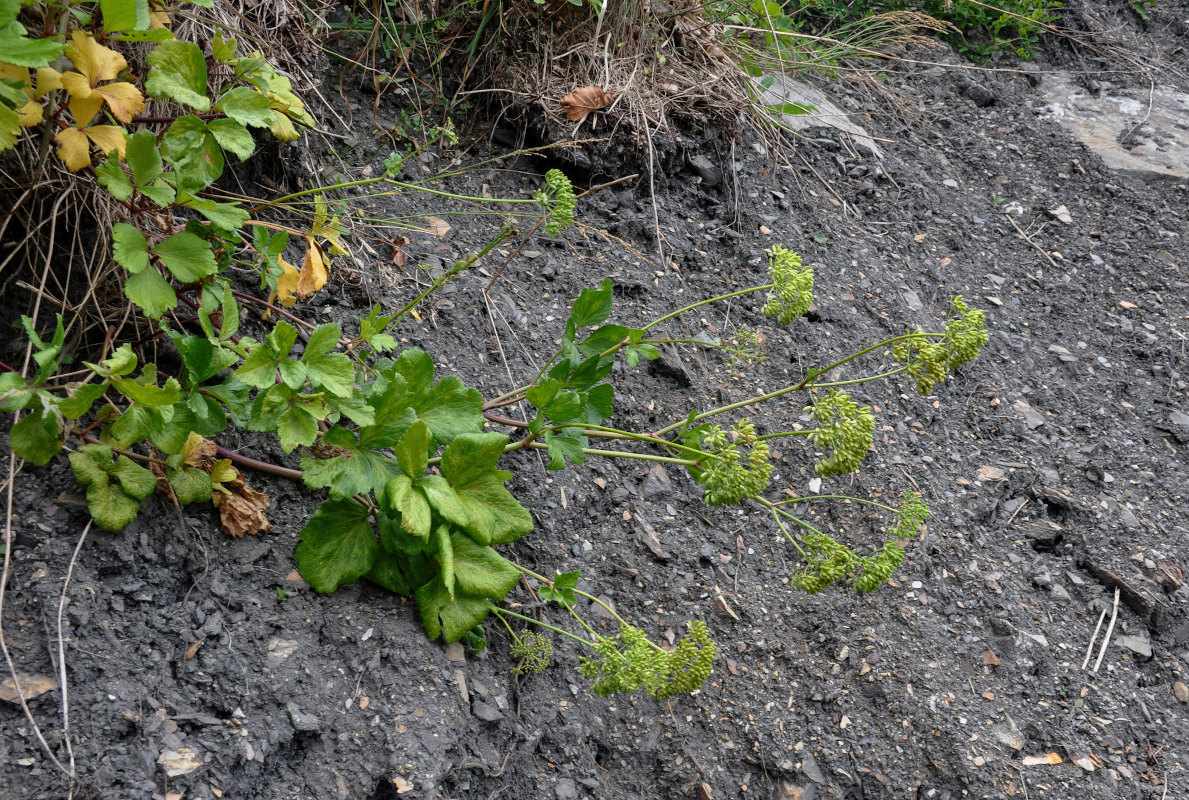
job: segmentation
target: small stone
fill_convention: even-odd
[[[903,292],[903,296],[908,307],[915,312],[920,312],[924,310],[924,306],[917,293],[910,289]]]
[[[304,712],[299,708],[295,702],[290,701],[286,707],[295,728],[300,731],[317,731],[320,727],[320,720],[318,716]]]
[[[947,187],[954,189],[960,188],[957,181],[953,179],[945,179],[942,183]]]
[[[405,794],[413,791],[414,785],[410,782],[399,776],[395,776],[392,781],[398,795],[401,794]]]
[[[558,800],[573,800],[579,796],[577,787],[574,781],[568,778],[561,778],[555,786],[554,794]]]
[[[1049,214],[1060,221],[1065,224],[1071,224],[1073,220],[1066,206],[1062,205],[1057,208],[1048,211]]]
[[[1022,750],[1025,744],[1024,737],[1014,722],[1010,717],[1005,715],[1004,720],[991,729],[996,739],[1003,744],[1017,751]]]
[[[487,722],[495,722],[504,719],[504,715],[495,707],[483,701],[476,701],[472,706],[472,711],[475,716],[481,720]]]
[[[1052,596],[1063,602],[1068,602],[1072,599],[1067,590],[1060,584],[1054,583],[1050,590]]]
[[[176,750],[164,750],[156,761],[163,769],[168,777],[179,777],[193,772],[202,766],[204,762],[197,756],[191,748],[181,747]]]
[[[1178,701],[1182,703],[1189,703],[1189,687],[1183,682],[1176,682],[1173,686],[1173,694]]]
[[[452,662],[465,662],[465,653],[464,646],[459,642],[454,642],[446,646],[445,650],[445,654],[448,660]]]
[[[1119,645],[1145,658],[1151,658],[1152,654],[1151,643],[1146,633],[1142,633],[1134,635],[1124,635],[1118,636],[1116,640]]]
[[[816,784],[825,784],[826,780],[825,776],[821,770],[812,754],[805,752],[802,758],[800,772]]]

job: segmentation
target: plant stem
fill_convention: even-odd
[[[589,647],[593,646],[591,642],[561,628],[513,611],[505,608],[498,607],[493,604],[489,604],[489,609],[498,616],[506,614],[509,616],[523,620],[529,623],[546,629],[567,637],[585,646]]]
[[[817,495],[790,498],[772,503],[772,506],[778,506],[803,502],[809,502],[817,500],[837,500],[852,501],[881,508],[894,513],[898,513],[898,509],[875,501],[853,496],[829,494]]]
[[[216,451],[219,456],[229,459],[235,464],[259,471],[298,481],[302,481],[302,471],[262,461],[230,451],[216,444]]]
[[[760,291],[771,290],[775,284],[770,283],[763,285],[744,289],[706,299],[681,308],[664,315],[642,326],[641,330],[647,330],[667,320],[700,307],[720,301]]]
[[[621,458],[687,466],[696,466],[698,462],[694,460],[668,457],[622,451],[617,451],[594,448],[582,448],[582,452],[587,455],[595,455],[613,458]],[[534,441],[525,446],[530,449],[548,449],[548,445]]]

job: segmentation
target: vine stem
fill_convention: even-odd
[[[690,459],[683,459],[622,451],[618,451],[595,448],[582,448],[581,452],[586,455],[595,455],[612,458],[620,458],[686,466],[696,466],[698,462]],[[533,441],[523,446],[529,449],[548,449],[548,444]]]
[[[863,504],[874,506],[894,513],[898,513],[898,509],[878,502],[853,496],[832,494],[820,494],[808,496],[790,498],[780,501],[772,503],[773,506],[778,506],[803,502],[811,502],[817,500],[835,500],[854,501]]]
[[[644,325],[641,329],[645,331],[667,320],[692,310],[717,302],[757,292],[771,290],[774,286],[773,282],[764,285],[756,286],[717,296],[699,301],[666,314]]]

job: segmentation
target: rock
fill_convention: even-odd
[[[704,155],[699,154],[693,156],[689,159],[690,165],[693,169],[702,179],[703,184],[707,186],[715,186],[723,183],[723,171]]]
[[[504,719],[504,715],[495,707],[481,700],[476,700],[472,706],[472,711],[475,716],[481,720],[487,722],[495,722]]]
[[[1076,138],[1102,159],[1108,168],[1145,180],[1168,179],[1184,181],[1189,178],[1189,133],[1185,128],[1183,108],[1189,107],[1189,95],[1168,85],[1145,86],[1133,88],[1102,86],[1096,96],[1082,87],[1074,75],[1055,73],[1047,76],[1041,87],[1050,117],[1072,132]]]
[[[157,764],[161,766],[168,777],[173,778],[189,774],[202,767],[204,763],[190,747],[181,747],[176,750],[164,750],[157,760]]]
[[[52,676],[34,675],[23,673],[17,673],[21,690],[26,700],[32,699],[58,687],[57,681]],[[19,696],[11,675],[0,682],[0,699],[10,703],[19,703]]]
[[[924,310],[924,306],[916,292],[910,289],[903,292],[903,296],[908,307],[913,311],[918,313]]]
[[[1048,211],[1049,214],[1065,224],[1072,224],[1073,220],[1066,206],[1061,204],[1059,207]]]
[[[1019,751],[1023,749],[1025,742],[1023,735],[1014,722],[1009,716],[1005,715],[1003,721],[993,727],[992,731],[996,739],[1003,744],[1010,747],[1015,750]]]
[[[816,796],[816,787],[811,783],[804,786],[799,786],[784,779],[777,781],[774,787],[773,800],[813,800]]]
[[[821,770],[812,754],[805,752],[802,758],[800,772],[816,784],[825,784],[826,780],[825,776]]]
[[[669,345],[662,345],[658,348],[661,355],[656,359],[648,362],[648,369],[654,374],[671,379],[679,385],[685,387],[691,386],[691,379],[684,366],[677,350]]]
[[[446,646],[445,650],[445,654],[448,660],[452,662],[465,662],[465,653],[464,646],[459,642],[454,642]]]
[[[1025,423],[1029,430],[1035,430],[1044,425],[1046,421],[1043,415],[1036,411],[1026,402],[1022,400],[1018,400],[1013,403],[1013,409],[1022,416]]]
[[[568,778],[562,778],[557,783],[554,790],[554,794],[558,800],[574,800],[579,796],[577,787],[574,781]]]
[[[1068,602],[1072,599],[1067,590],[1060,583],[1054,583],[1050,590],[1052,596],[1063,602]]]
[[[1140,632],[1139,634],[1131,635],[1121,635],[1116,638],[1117,643],[1121,646],[1141,656],[1146,659],[1150,659],[1152,656],[1151,642],[1146,632]]]
[[[855,122],[856,115],[836,105],[823,90],[807,82],[800,81],[786,73],[770,73],[752,78],[762,93],[761,103],[772,111],[781,111],[780,124],[794,130],[827,127],[847,133],[854,137],[856,149],[861,152],[866,151],[881,162],[884,156],[878,144],[870,136],[867,131]],[[837,144],[830,140],[814,139],[814,143],[825,142],[837,149]]]
[[[1183,682],[1177,682],[1173,684],[1173,693],[1175,698],[1182,703],[1189,703],[1189,687]]]
[[[295,728],[300,731],[315,731],[319,730],[321,723],[319,717],[313,714],[306,713],[299,708],[295,702],[289,701],[286,707]]]
[[[973,102],[977,107],[987,107],[992,105],[997,101],[997,96],[993,91],[979,83],[969,81],[962,88],[961,93]]]

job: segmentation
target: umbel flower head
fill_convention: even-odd
[[[708,505],[719,506],[740,503],[745,499],[757,497],[767,488],[773,469],[769,462],[770,449],[766,441],[758,439],[754,424],[747,420],[739,420],[731,431],[726,431],[717,426],[712,426],[701,442],[703,451],[713,456],[699,478],[705,487],[704,500]],[[745,461],[739,445],[750,445]]]
[[[512,671],[514,675],[543,672],[548,665],[552,655],[552,642],[544,636],[525,629],[513,643],[510,649],[512,656],[520,661]]]
[[[940,340],[926,335],[918,330],[893,346],[893,359],[906,365],[908,374],[917,381],[917,392],[921,395],[928,395],[936,385],[944,381],[948,374],[975,358],[988,341],[984,312],[977,309],[970,311],[960,295],[952,298],[950,316],[944,335]]]
[[[810,433],[810,439],[817,448],[834,450],[831,455],[814,466],[817,475],[828,476],[848,473],[857,469],[873,442],[875,421],[870,407],[858,407],[846,392],[833,390],[805,409],[821,426]]]
[[[581,658],[579,671],[587,679],[593,681],[592,690],[601,697],[619,693],[630,693],[642,688],[661,700],[677,694],[687,694],[699,689],[710,674],[717,649],[702,621],[689,622],[689,636],[681,640],[672,652],[667,652],[652,644],[643,632],[623,623],[616,637],[599,637],[593,645],[596,654],[594,658]]]
[[[773,288],[761,310],[766,317],[774,317],[782,324],[787,324],[797,317],[807,312],[813,301],[814,274],[812,269],[804,267],[799,254],[778,244],[765,251],[769,258],[769,270]]]
[[[572,224],[576,200],[570,180],[559,169],[550,169],[545,175],[545,187],[534,194],[534,198],[541,207],[543,212],[550,215],[544,226],[546,234],[551,237],[556,236]]]

